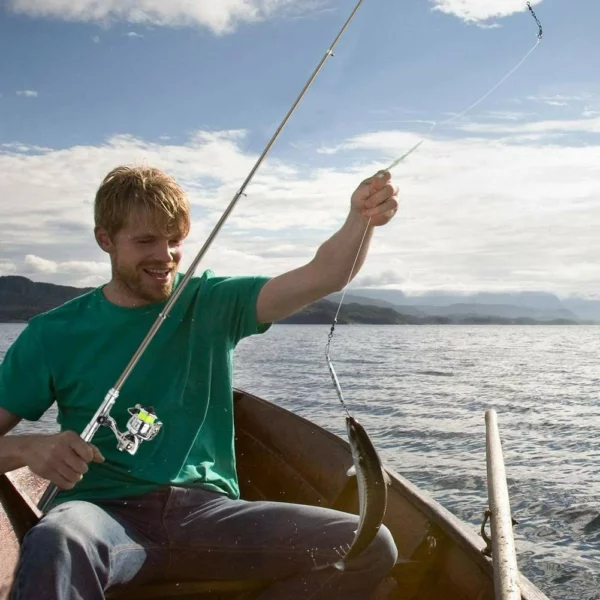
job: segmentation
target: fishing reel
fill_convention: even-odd
[[[136,454],[139,447],[142,442],[152,440],[158,433],[162,425],[155,413],[153,407],[143,407],[137,403],[134,408],[129,408],[128,411],[132,416],[127,423],[127,433],[120,432],[114,419],[109,415],[99,417],[98,421],[100,425],[108,427],[112,430],[118,441],[117,449],[120,451],[126,451],[132,455]]]

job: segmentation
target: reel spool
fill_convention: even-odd
[[[112,430],[118,440],[117,449],[120,451],[126,451],[132,455],[136,454],[139,447],[142,442],[152,440],[158,433],[162,425],[154,411],[153,407],[144,407],[137,403],[135,407],[127,409],[131,416],[126,425],[127,432],[123,433],[119,431],[115,420],[110,416],[104,416],[99,418],[100,425],[108,427]]]

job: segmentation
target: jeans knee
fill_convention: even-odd
[[[30,559],[37,557],[42,560],[47,557],[51,557],[55,560],[62,555],[69,554],[72,550],[81,545],[81,540],[78,540],[76,535],[66,527],[62,526],[59,522],[46,522],[42,521],[31,529],[24,538],[21,549],[21,556],[26,559]]]
[[[94,529],[93,518],[77,505],[67,510],[51,511],[36,525],[28,532],[23,541],[21,551],[22,557],[43,559],[51,556],[53,561],[70,560],[78,556],[83,556],[89,554],[97,540]]]

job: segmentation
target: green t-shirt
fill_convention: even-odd
[[[59,492],[55,504],[74,499],[105,499],[143,494],[167,485],[204,488],[238,498],[239,494],[235,463],[232,376],[232,357],[235,346],[242,338],[266,331],[270,325],[257,323],[256,300],[267,277],[217,277],[209,270],[201,276],[192,278],[122,388],[111,413],[122,432],[130,416],[127,409],[138,404],[153,407],[163,427],[153,440],[142,443],[134,456],[116,449],[117,439],[107,427],[100,427],[92,441],[106,458],[105,463],[91,463],[89,471],[72,490]],[[99,288],[32,319],[8,351],[0,367],[0,406],[27,420],[36,421],[56,401],[61,429],[81,433],[121,374],[166,302],[133,308],[120,307],[107,301]],[[178,273],[176,286],[183,276]]]

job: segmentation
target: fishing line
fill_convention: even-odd
[[[541,24],[530,3],[531,2],[527,2],[527,7],[538,26],[538,32],[536,42],[533,47],[528,50],[515,66],[508,71],[496,84],[477,100],[463,111],[441,122],[433,122],[431,127],[426,135],[432,134],[436,127],[449,124],[465,116],[487,99],[491,95],[524,64],[531,54],[536,50],[542,39],[543,35],[543,29]],[[417,149],[427,140],[424,137],[405,153],[401,156],[393,161],[387,168],[388,171],[394,168]]]
[[[463,111],[441,122],[433,122],[426,135],[431,134],[438,126],[447,125],[463,117],[483,102],[491,95],[522,66],[539,45],[543,37],[543,27],[529,1],[525,4],[538,27],[538,32],[536,42],[525,54],[514,67],[509,70],[493,87]],[[347,288],[352,279],[355,267],[361,252],[371,221],[371,217],[368,221],[346,284],[343,289],[342,294],[328,337],[325,354],[331,377],[339,399],[348,416],[350,416],[337,376],[330,357],[330,348],[338,317],[346,294]],[[426,137],[424,137],[402,155],[393,161],[384,171],[390,171],[402,162],[422,145],[426,141]]]

